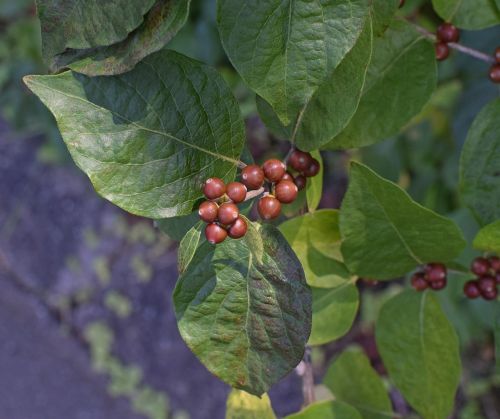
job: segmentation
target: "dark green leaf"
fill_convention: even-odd
[[[493,252],[500,254],[500,220],[498,220],[482,228],[474,239],[473,244],[474,248],[482,251]]]
[[[414,202],[406,192],[393,183],[382,178],[362,164],[353,163],[351,169],[350,183],[340,211],[340,228],[343,240],[341,249],[345,261],[351,272],[360,276],[382,280],[395,278],[405,274],[420,264],[435,261],[446,262],[452,260],[460,254],[466,244],[461,232],[454,222]]]
[[[181,241],[189,230],[199,221],[199,216],[197,211],[195,211],[187,215],[161,219],[155,221],[158,228],[172,239],[177,241]]]
[[[201,186],[208,177],[219,177],[229,181],[234,178],[236,167],[244,142],[244,128],[237,103],[228,88],[215,70],[172,51],[162,51],[147,58],[137,65],[133,71],[117,76],[88,77],[69,71],[56,76],[27,76],[24,82],[36,93],[55,116],[64,140],[76,163],[89,177],[98,193],[129,212],[153,218],[163,218],[190,214],[201,195]]]
[[[256,96],[256,103],[258,112],[260,117],[266,126],[273,135],[280,139],[288,140],[291,139],[293,132],[293,124],[291,123],[285,127],[281,122],[271,106],[264,99],[257,95]]]
[[[496,372],[500,374],[500,305],[497,305],[496,314],[495,312],[496,317],[494,323],[494,329],[495,349],[496,368]]]
[[[382,308],[376,326],[376,342],[385,366],[397,387],[413,408],[427,419],[440,419],[448,417],[454,405],[455,395],[460,380],[461,368],[458,338],[435,297],[429,292],[418,293],[413,291],[407,291],[388,301]]]
[[[298,413],[287,416],[286,419],[356,419],[360,419],[362,418],[358,411],[350,405],[337,401],[327,401],[323,402],[320,402],[310,405]]]
[[[277,419],[273,411],[269,397],[266,393],[260,398],[240,390],[233,389],[228,396],[226,407],[226,419]]]
[[[435,10],[444,21],[451,22],[462,29],[476,30],[485,28],[496,25],[500,23],[500,12],[498,8],[498,0],[496,6],[492,0],[433,0],[432,2]]]
[[[228,240],[214,247],[203,240],[179,279],[174,294],[175,309],[181,335],[191,349],[209,370],[230,385],[259,396],[294,368],[302,358],[311,328],[311,292],[306,284],[304,274],[299,261],[279,231],[270,224],[263,225],[251,223],[247,235],[241,240]]]
[[[314,212],[317,208],[321,200],[323,192],[323,178],[324,168],[323,161],[321,155],[319,151],[314,151],[310,154],[320,162],[320,170],[318,174],[312,178],[308,179],[306,186],[306,195],[308,208],[310,212]]]
[[[374,35],[377,36],[381,35],[389,26],[392,20],[395,13],[400,5],[400,0],[372,0],[371,9],[372,7],[373,29]]]

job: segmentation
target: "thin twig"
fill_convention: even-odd
[[[262,187],[257,190],[253,190],[248,192],[244,201],[245,202],[258,196],[262,194],[265,190],[265,189],[266,188]]]
[[[302,380],[303,400],[304,398],[303,405],[304,407],[309,405],[315,402],[314,383],[314,379],[312,363],[311,358],[311,347],[307,345],[302,363],[303,365],[302,376]]]

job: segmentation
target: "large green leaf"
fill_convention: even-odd
[[[481,229],[478,233],[474,239],[473,244],[474,248],[484,251],[493,252],[500,254],[500,220],[498,220],[490,224]]]
[[[92,76],[119,74],[130,70],[141,60],[148,55],[157,51],[165,46],[185,23],[189,13],[190,0],[157,0],[156,3],[146,15],[142,24],[126,38],[120,42],[107,46],[88,49],[69,49],[53,58],[52,69],[57,70],[68,67],[77,72]]]
[[[347,404],[337,401],[327,401],[323,402],[320,402],[310,405],[298,413],[287,416],[286,419],[362,419],[362,418],[358,411],[353,407]]]
[[[361,414],[364,419],[385,419],[393,417],[392,406],[383,382],[377,373],[370,364],[370,361],[360,348],[354,347],[344,351],[328,369],[323,380],[324,384],[330,389],[336,399],[350,404],[356,408]]]
[[[300,260],[305,272],[308,284],[315,287],[329,288],[343,284],[351,279],[351,275],[343,262],[340,250],[341,238],[339,230],[339,212],[335,210],[320,210],[315,212],[291,219],[281,224],[279,228],[290,244]]]
[[[185,264],[174,292],[175,310],[181,335],[191,349],[209,370],[230,385],[259,396],[294,368],[302,358],[311,328],[311,292],[305,281],[304,273],[297,258],[279,231],[270,224],[263,225],[250,223],[247,235],[241,240],[228,240],[216,246],[212,246],[206,240],[201,241],[189,264]],[[181,245],[179,252],[192,252],[192,246],[185,247]],[[179,256],[183,260],[190,259]]]
[[[462,151],[460,166],[460,188],[463,201],[471,210],[481,225],[486,225],[500,218],[500,99],[496,99],[490,103],[481,111],[472,124]]]
[[[500,13],[499,9],[500,5],[497,0],[497,5],[495,5],[493,0],[433,0],[432,2],[435,10],[444,21],[451,22],[462,29],[476,30],[485,28],[496,25],[500,23]]]
[[[229,89],[215,70],[172,51],[161,51],[145,59],[130,72],[117,76],[88,77],[68,71],[56,76],[27,76],[25,81],[29,88],[36,93],[55,116],[64,140],[77,165],[88,175],[98,193],[129,212],[153,218],[164,218],[192,213],[197,200],[202,197],[201,186],[207,178],[215,176],[229,181],[234,178],[238,159],[244,143],[244,129],[237,104]]]
[[[323,0],[315,2],[303,0],[218,0],[217,9],[219,30],[224,47],[232,63],[250,87],[271,105],[285,125],[293,122],[300,110],[353,46],[361,32],[369,8],[367,0]]]
[[[400,0],[371,0],[371,6],[373,22],[373,29],[374,35],[379,36],[389,27],[395,13],[398,9],[400,5]]]
[[[383,305],[376,326],[376,342],[385,366],[397,387],[412,406],[426,419],[440,419],[448,417],[454,405],[455,394],[460,380],[461,370],[458,339],[456,333],[443,312],[436,298],[429,292],[419,293],[408,291],[395,297]]]
[[[269,397],[266,393],[260,398],[243,391],[235,389],[233,389],[229,394],[226,405],[226,419],[276,419]]]
[[[309,179],[306,185],[306,194],[308,209],[310,212],[314,212],[318,207],[322,197],[323,193],[323,184],[324,166],[323,161],[321,155],[319,151],[314,151],[310,154],[320,162],[320,170],[318,174],[312,178]]]
[[[382,178],[362,164],[352,163],[349,187],[343,202],[340,214],[340,228],[343,240],[341,249],[345,261],[351,272],[360,276],[382,280],[395,278],[404,274],[421,264],[434,261],[446,262],[452,260],[460,254],[466,244],[461,232],[453,221],[437,214],[413,201],[407,193],[395,184]]]
[[[375,143],[395,134],[418,113],[429,99],[436,85],[436,66],[435,53],[432,44],[414,29],[411,24],[398,20],[394,20],[389,28],[382,36],[375,38],[371,62],[369,66],[360,102],[356,112],[345,129],[324,148],[336,149],[357,148]]]
[[[145,14],[153,5],[155,0],[109,0],[105,1],[95,0],[37,0],[37,8],[42,30],[42,47],[44,56],[48,59],[68,48],[82,49],[108,45],[118,42],[126,38],[130,32],[137,28],[142,22]]]

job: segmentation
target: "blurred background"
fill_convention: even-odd
[[[178,333],[170,296],[177,278],[176,255],[177,242],[155,228],[152,221],[129,215],[96,195],[88,179],[78,171],[68,155],[51,114],[22,84],[23,75],[47,73],[40,51],[40,31],[33,0],[0,0],[0,419],[152,419],[223,418],[228,387],[206,371],[182,341]],[[360,151],[325,153],[325,194],[321,206],[338,208],[347,185],[346,166],[350,158],[362,160],[380,174],[406,188],[415,200],[440,213],[453,216],[470,240],[478,229],[469,212],[461,207],[457,191],[459,154],[470,124],[481,107],[500,93],[487,79],[487,65],[453,51],[451,59],[439,64],[440,85],[429,104],[400,135]],[[495,371],[493,336],[494,304],[464,300],[461,289],[466,276],[455,275],[439,297],[461,338],[464,372],[453,418],[500,418],[500,371]],[[194,0],[189,22],[168,47],[218,67],[239,99],[246,122],[249,146],[256,161],[287,152],[287,144],[272,137],[257,116],[254,97],[231,67],[221,47],[215,23],[215,0]],[[380,373],[385,373],[373,340],[373,323],[381,303],[407,285],[407,277],[387,284],[358,281],[362,290],[361,311],[350,333],[339,341],[313,350],[313,363],[318,382],[334,356],[352,343],[361,344]],[[302,403],[301,379],[294,371],[269,393],[276,411],[281,417],[299,409]],[[408,0],[400,12],[433,31],[439,21],[427,0]],[[500,44],[500,28],[462,34],[462,43],[488,53]],[[391,392],[396,411],[411,418],[411,411],[399,394]],[[469,246],[461,260],[467,265],[475,253]]]

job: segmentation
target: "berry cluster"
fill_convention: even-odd
[[[489,71],[489,76],[491,81],[495,83],[500,83],[500,47],[497,47],[494,54],[495,64],[493,64]]]
[[[448,44],[451,43],[455,43],[459,41],[460,35],[459,29],[452,24],[445,22],[438,26],[436,33],[437,41],[435,45],[436,58],[439,61],[445,60],[449,56],[450,50]]]
[[[422,270],[414,273],[411,279],[411,284],[415,290],[419,291],[423,291],[428,288],[430,288],[436,291],[441,290],[445,288],[447,284],[447,269],[445,265],[440,263],[429,263],[424,266]]]
[[[473,260],[471,266],[471,270],[477,277],[476,279],[468,281],[464,286],[464,293],[468,299],[474,299],[481,297],[486,300],[495,300],[498,295],[498,287],[500,284],[500,257],[492,256],[488,258],[478,257]]]

